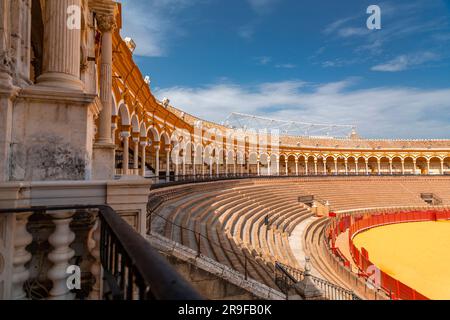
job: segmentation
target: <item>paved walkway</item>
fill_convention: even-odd
[[[304,245],[303,241],[304,233],[308,225],[318,219],[317,217],[311,217],[298,224],[291,234],[289,238],[289,244],[292,250],[294,256],[303,270],[305,263],[305,258],[306,254],[304,249]],[[315,276],[323,279],[323,277],[311,264],[311,273]]]

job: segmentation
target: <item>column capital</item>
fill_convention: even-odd
[[[113,14],[98,14],[97,16],[96,14],[97,24],[99,29],[102,33],[107,32],[111,32],[115,29],[117,28],[116,20]]]
[[[128,131],[122,131],[120,134],[121,137],[124,138],[129,138],[130,136],[130,132]]]

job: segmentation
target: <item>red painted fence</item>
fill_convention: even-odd
[[[375,269],[379,277],[375,284],[380,286],[392,299],[411,300],[426,300],[428,298],[396,279],[381,270],[377,269],[371,261],[369,253],[362,247],[361,251],[357,249],[352,240],[357,233],[379,226],[399,223],[427,221],[450,220],[450,210],[437,211],[435,210],[428,210],[426,211],[416,211],[383,213],[376,213],[360,215],[340,215],[337,219],[333,219],[331,226],[328,231],[328,237],[334,253],[348,266],[349,262],[335,246],[335,242],[338,235],[349,229],[349,244],[352,257],[359,270],[359,274],[368,279],[373,280]]]

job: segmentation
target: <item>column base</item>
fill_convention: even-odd
[[[36,83],[40,86],[52,87],[61,88],[65,90],[65,91],[69,89],[76,91],[83,91],[84,85],[82,81],[78,78],[72,75],[61,73],[53,72],[49,72],[39,76]]]
[[[114,178],[115,171],[115,166],[114,162],[115,152],[116,147],[115,144],[98,142],[94,144],[93,149],[93,169],[92,176],[94,180],[110,180]]]

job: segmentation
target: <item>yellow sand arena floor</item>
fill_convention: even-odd
[[[450,299],[450,221],[439,221],[437,222],[428,222],[406,223],[378,227],[359,234],[354,239],[354,244],[359,248],[364,247],[369,253],[369,259],[380,269],[431,299]]]

